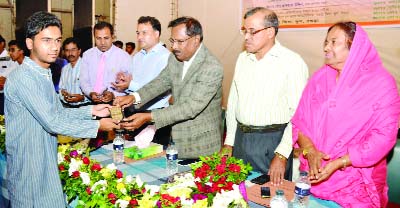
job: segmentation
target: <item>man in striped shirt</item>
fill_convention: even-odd
[[[60,98],[64,103],[66,107],[77,107],[85,105],[89,103],[89,99],[85,97],[80,87],[80,83],[79,79],[80,71],[81,60],[80,56],[81,52],[81,48],[79,42],[76,38],[71,37],[66,39],[63,43],[63,48],[65,56],[70,63],[63,67],[59,85],[60,91]]]
[[[247,12],[244,17],[244,26],[241,31],[245,38],[245,46],[246,50],[239,55],[228,100],[227,113],[227,135],[223,151],[231,156],[233,147],[233,156],[241,158],[253,166],[253,170],[269,174],[274,185],[282,183],[283,178],[290,180],[292,175],[292,129],[290,120],[295,111],[308,77],[308,67],[299,55],[283,46],[275,38],[278,31],[279,22],[276,14],[272,11],[262,7],[258,7]]]
[[[58,95],[55,93],[51,77],[50,64],[54,62],[58,56],[61,44],[61,22],[55,15],[41,11],[34,14],[28,18],[26,25],[26,44],[31,53],[29,57],[25,57],[24,62],[9,74],[5,88],[5,106],[6,130],[7,174],[7,186],[10,198],[11,207],[16,208],[38,207],[43,208],[65,208],[66,204],[61,184],[57,163],[57,139],[55,135],[59,134],[81,138],[95,138],[99,129],[109,131],[115,128],[119,128],[115,121],[110,118],[103,118],[99,120],[92,120],[93,115],[102,117],[109,116],[109,105],[87,106],[75,109],[65,108],[61,105]]]

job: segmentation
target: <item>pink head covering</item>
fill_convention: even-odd
[[[385,206],[387,200],[386,167],[385,156],[395,144],[400,111],[400,100],[395,81],[391,75],[384,69],[376,49],[368,38],[367,33],[357,24],[356,31],[350,51],[338,81],[336,82],[337,71],[326,64],[312,76],[305,89],[296,112],[292,119],[293,127],[293,142],[296,146],[299,131],[310,138],[317,149],[329,155],[332,160],[349,153],[352,167],[347,167],[346,171],[338,170],[333,173],[328,180],[313,186],[311,192],[318,197],[335,201],[345,207],[362,206],[361,201],[368,201],[378,207]],[[301,157],[301,169],[308,170],[307,161]]]

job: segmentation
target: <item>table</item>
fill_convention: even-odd
[[[117,166],[118,169],[122,171],[126,175],[130,175],[134,176],[139,175],[142,180],[148,184],[153,185],[160,185],[167,182],[168,175],[165,169],[166,162],[164,156],[160,156],[144,160],[135,161],[131,163],[123,164]],[[4,155],[0,154],[0,208],[9,207],[9,200],[6,181],[6,160]],[[99,148],[91,153],[91,158],[96,160],[104,166],[112,163],[112,151],[103,148]],[[247,178],[246,183],[248,195],[253,194],[258,194],[259,186],[254,184],[250,182],[250,180],[262,174],[256,172],[252,172],[252,174]],[[322,208],[323,206],[316,199],[311,197],[309,207],[317,207]],[[249,206],[252,208],[261,208],[265,206],[263,206],[249,200]],[[178,171],[180,172],[189,171],[191,167],[178,165]],[[287,188],[286,191],[293,191],[294,187],[294,183],[292,182],[286,181],[285,184],[290,186],[293,188]],[[270,189],[272,190],[271,194],[274,195],[273,190],[275,189]]]

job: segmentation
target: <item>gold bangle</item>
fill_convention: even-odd
[[[345,169],[347,166],[347,162],[346,158],[342,157],[341,158],[342,164],[342,168],[340,169],[344,170],[345,170]]]
[[[287,160],[287,158],[281,154],[277,152],[275,152],[275,154],[278,158],[283,160]]]
[[[304,147],[302,151],[303,157],[306,157],[309,152],[309,149],[305,148]]]

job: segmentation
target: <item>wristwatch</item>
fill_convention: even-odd
[[[277,152],[275,152],[275,154],[278,158],[283,160],[287,160],[287,158],[281,154]]]

